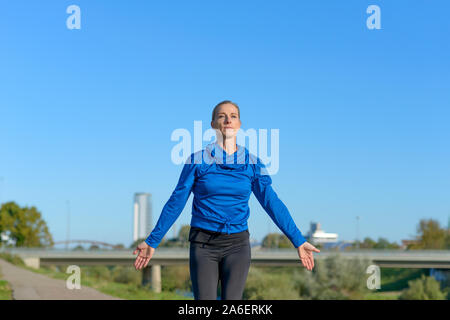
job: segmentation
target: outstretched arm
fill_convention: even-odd
[[[314,263],[313,252],[321,252],[319,250],[309,243],[305,239],[295,224],[287,208],[284,204],[278,197],[276,193],[271,186],[272,180],[267,171],[264,164],[258,159],[254,167],[255,169],[255,175],[252,184],[252,190],[259,202],[274,222],[290,240],[297,249],[298,256],[301,260],[304,267],[306,267],[310,272],[314,267]]]
[[[264,164],[263,164],[258,157],[256,165],[254,163],[254,177],[252,183],[252,190],[255,196],[261,205],[280,230],[286,235],[296,248],[303,244],[306,240],[295,224],[286,206],[280,199],[272,187],[272,180],[266,169]]]
[[[179,216],[184,208],[191,192],[195,179],[195,173],[197,164],[193,161],[189,161],[189,157],[185,163],[176,187],[171,196],[164,206],[160,216],[154,229],[145,241],[150,246],[153,248],[157,248],[164,236]],[[193,154],[191,154],[191,160],[192,160]]]

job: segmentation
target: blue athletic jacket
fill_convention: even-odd
[[[145,241],[150,247],[157,248],[164,236],[182,212],[192,191],[193,195],[191,226],[230,234],[243,231],[248,229],[247,221],[250,213],[248,202],[252,191],[259,202],[277,226],[289,239],[296,248],[306,241],[302,234],[295,224],[288,210],[271,186],[272,180],[264,164],[244,147],[237,144],[237,151],[230,155],[216,142],[208,144],[203,150],[191,154],[186,161],[175,189],[164,207],[155,227]]]

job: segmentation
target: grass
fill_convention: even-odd
[[[365,295],[364,298],[366,300],[398,300],[403,290],[408,288],[408,281],[415,279],[420,278],[421,274],[429,275],[427,274],[429,273],[428,269],[399,268],[398,268],[381,268],[381,287],[379,290],[375,290]]]
[[[104,280],[84,275],[83,269],[88,267],[80,266],[81,270],[81,277],[80,281],[81,285],[95,289],[102,293],[128,300],[193,300],[191,298],[168,291],[159,293],[154,292],[148,287],[144,287],[139,284],[133,284],[119,283],[109,280]],[[43,267],[36,269],[24,266],[24,268],[31,271],[51,277],[56,279],[67,280],[69,274],[49,268]]]
[[[6,280],[2,280],[1,277],[2,277],[1,270],[0,268],[0,300],[12,300],[12,292],[11,288]]]
[[[364,300],[398,300],[399,296],[401,295],[402,291],[390,291],[382,292],[376,291],[367,294],[364,296]]]
[[[4,280],[0,280],[0,300],[12,300],[12,291],[7,281]]]
[[[380,292],[395,291],[400,291],[408,287],[408,281],[415,279],[420,278],[421,274],[429,275],[428,269],[423,269],[401,268],[381,268],[381,285]]]
[[[80,266],[81,270],[81,285],[95,289],[105,294],[128,300],[192,300],[194,299],[169,291],[164,291],[160,293],[153,292],[149,287],[143,287],[142,285],[134,283],[118,283],[111,280],[98,279],[94,277],[88,276],[87,277],[86,272],[90,267],[86,266]],[[24,269],[50,277],[55,279],[66,280],[69,276],[69,274],[59,270],[67,270],[64,266],[57,268],[53,266],[51,267],[42,267],[37,269],[26,266],[20,258],[16,255],[11,255],[3,252],[0,257],[9,262]],[[1,279],[0,286],[0,299],[11,299],[11,290],[7,282]]]

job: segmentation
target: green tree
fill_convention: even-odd
[[[370,249],[374,248],[377,243],[372,239],[370,237],[366,237],[360,245],[360,248],[369,249]]]
[[[426,276],[422,274],[420,279],[416,279],[408,282],[409,288],[403,290],[403,291],[399,298],[401,300],[445,300],[445,295],[440,289],[440,285],[437,280],[430,276]]]
[[[46,223],[42,218],[41,214],[36,207],[21,207],[14,202],[7,202],[2,205],[0,209],[0,233],[9,232],[10,236],[15,242],[15,247],[46,247],[53,246],[54,243]]]
[[[184,248],[185,247],[187,246],[189,241],[190,225],[183,225],[180,229],[178,236],[179,241],[180,241]]]
[[[113,249],[116,250],[120,250],[125,248],[126,247],[122,244],[119,244],[115,245]]]
[[[386,238],[379,237],[378,241],[374,246],[373,248],[378,249],[398,249],[399,247],[400,246],[396,243],[394,242],[390,243]]]
[[[268,233],[264,238],[262,242],[262,247],[265,248],[294,248],[293,244],[290,241],[284,234],[274,233]]]
[[[166,240],[164,238],[160,245],[160,247],[175,247],[180,248],[180,247],[184,248],[189,247],[189,239],[190,225],[183,225],[180,229],[178,236],[174,238],[170,238]]]
[[[421,219],[417,228],[417,238],[418,242],[409,246],[409,249],[446,249],[448,233],[448,231],[440,227],[439,221],[431,219]]]

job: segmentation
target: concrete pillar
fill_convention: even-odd
[[[159,265],[152,265],[151,270],[151,282],[152,288],[154,292],[159,293],[161,292],[161,266]]]
[[[159,265],[151,265],[143,269],[142,280],[142,285],[145,286],[151,285],[152,291],[159,293],[161,292],[161,266]]]
[[[146,266],[148,267],[143,268],[142,273],[142,285],[145,286],[149,285],[151,282],[151,270],[150,266]]]
[[[29,257],[25,258],[22,258],[26,266],[37,269],[41,268],[40,267],[40,258],[38,257]]]

